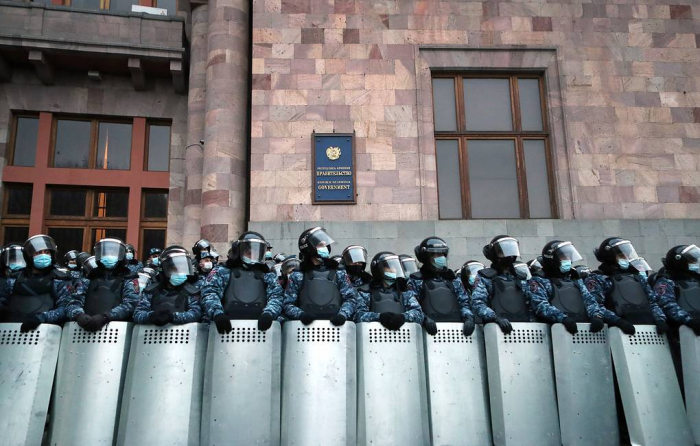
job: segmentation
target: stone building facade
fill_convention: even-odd
[[[32,3],[0,1],[0,147],[11,152],[14,116],[26,111],[154,118],[172,123],[168,189],[167,242],[187,245],[204,236],[226,251],[225,244],[247,228],[261,230],[279,250],[292,253],[302,227],[320,222],[334,230],[339,243],[366,243],[371,252],[390,248],[404,253],[433,232],[448,238],[459,261],[480,256],[481,246],[493,235],[505,232],[522,238],[526,256],[536,255],[548,237],[574,238],[587,254],[606,234],[629,236],[654,267],[669,245],[696,240],[700,213],[700,7],[694,0],[565,1],[265,0],[214,0],[207,2],[179,2],[177,15],[163,18],[143,13],[114,13]],[[515,120],[526,101],[513,84],[534,76],[541,86],[543,131],[510,135],[521,154],[516,164],[529,163],[523,141],[541,136],[546,157],[546,176],[552,211],[543,218],[524,210],[518,218],[491,216],[473,218],[478,201],[465,174],[478,168],[463,161],[475,136],[461,127],[459,152],[463,213],[448,218],[446,173],[439,180],[439,141],[451,137],[435,124],[444,102],[436,100],[435,77],[456,79],[510,76]],[[355,133],[357,205],[313,205],[311,139],[313,132]],[[518,172],[521,206],[532,208],[536,178]],[[472,105],[460,99],[466,83],[457,88],[457,116]],[[126,236],[134,244],[141,243],[142,233],[132,229]],[[102,80],[89,79],[87,71],[100,71]],[[487,96],[481,110],[498,101]],[[54,82],[45,82],[48,69]],[[499,136],[486,133],[484,141]],[[80,62],[93,57],[95,64]]]

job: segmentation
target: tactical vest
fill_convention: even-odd
[[[617,274],[609,277],[614,284],[607,301],[609,308],[619,316],[634,324],[654,324],[654,318],[649,300],[640,279],[637,275],[625,274]]]
[[[320,271],[315,269],[310,271],[304,272],[304,280],[298,296],[298,305],[301,310],[310,312],[320,319],[330,318],[339,312],[342,301],[340,292],[335,282],[336,270]]]
[[[503,278],[495,276],[491,279],[493,283],[493,293],[490,303],[491,307],[498,317],[507,319],[512,322],[529,322],[529,313],[527,307],[524,293],[517,285],[516,281],[512,277]]]
[[[225,312],[230,318],[237,319],[257,319],[261,314],[267,304],[266,285],[263,279],[263,273],[257,270],[249,270],[241,268],[232,268],[228,285],[225,290],[222,304]]]
[[[554,279],[550,281],[553,289],[553,296],[550,303],[555,307],[561,311],[567,316],[572,318],[577,322],[589,322],[589,320],[581,293],[575,282],[568,280]]]
[[[122,301],[123,279],[119,277],[105,278],[99,278],[91,279],[86,296],[84,308],[85,312],[89,315],[107,314]]]
[[[197,293],[198,291],[196,287],[190,283],[186,283],[175,289],[167,288],[159,283],[147,288],[147,291],[152,292],[151,307],[154,312],[164,311],[168,311],[172,313],[187,311],[188,301],[188,297]]]
[[[50,273],[45,275],[28,277],[22,272],[17,278],[15,282],[13,292],[7,301],[6,306],[8,310],[7,322],[23,322],[31,317],[50,310],[54,308],[53,287],[54,274]]]
[[[676,282],[676,291],[677,301],[680,307],[691,315],[692,319],[700,318],[700,283],[695,280],[680,280]]]
[[[461,319],[457,297],[450,283],[444,280],[439,280],[423,279],[423,286],[421,292],[421,305],[426,316],[437,322],[459,322]]]
[[[401,299],[401,295],[399,291],[395,290],[388,290],[378,287],[371,289],[370,295],[370,311],[377,313],[390,313],[401,314],[405,312],[405,309]]]

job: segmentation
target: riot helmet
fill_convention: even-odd
[[[435,236],[431,236],[422,241],[419,246],[415,247],[414,252],[418,260],[429,268],[434,271],[442,271],[447,269],[447,258],[449,254],[449,248],[446,242],[441,238]]]
[[[516,238],[506,235],[500,235],[493,238],[490,243],[483,248],[483,253],[486,258],[495,263],[500,262],[512,264],[516,259],[520,257],[519,244],[518,240]]]
[[[240,235],[238,239],[232,243],[229,253],[229,260],[236,262],[241,262],[245,264],[251,265],[263,263],[265,259],[265,254],[267,250],[267,243],[262,235],[256,232],[249,231]]]
[[[374,256],[370,264],[370,271],[375,281],[379,282],[383,281],[389,285],[393,285],[397,279],[405,279],[405,275],[403,269],[399,256],[391,252],[380,252]]]
[[[399,257],[401,261],[405,276],[408,277],[412,274],[418,272],[419,268],[416,259],[413,257],[402,253]]]
[[[278,253],[273,256],[274,263],[276,264],[280,264],[287,258],[286,254],[282,253]]]
[[[368,254],[366,249],[359,245],[350,245],[343,250],[342,254],[342,258],[346,271],[353,276],[360,276],[365,271],[366,267]]]
[[[113,269],[125,259],[126,247],[121,240],[114,238],[105,238],[96,243],[93,249],[96,261],[108,269]]]
[[[468,260],[462,267],[460,271],[461,281],[462,279],[463,284],[473,286],[477,277],[477,273],[481,270],[485,268],[484,264],[478,261],[474,260]]]
[[[594,249],[594,253],[597,259],[602,263],[610,265],[615,265],[622,270],[628,270],[631,261],[639,257],[630,241],[616,237],[612,237],[603,241],[598,249]]]
[[[590,268],[586,265],[578,265],[573,268],[577,272],[580,279],[584,280],[590,276],[592,272]]]
[[[530,280],[532,277],[531,271],[525,262],[519,261],[513,262],[513,270],[514,274],[518,279],[523,280]]]
[[[3,249],[2,254],[2,262],[3,266],[13,272],[19,271],[27,267],[27,263],[24,254],[22,245],[16,244],[11,244]]]
[[[216,258],[214,254],[210,251],[202,251],[199,255],[199,259],[197,263],[198,268],[201,273],[207,274],[211,271],[216,263]]]
[[[537,256],[537,257],[527,262],[527,264],[533,276],[534,275],[539,275],[543,273],[543,264],[544,260],[543,260],[542,256]]]
[[[134,246],[131,244],[125,244],[125,259],[129,262],[135,261],[133,260],[136,259],[136,254]]]
[[[293,271],[299,271],[301,267],[301,261],[297,258],[292,256],[284,260],[281,265],[281,275],[286,277],[290,275]]]
[[[83,271],[83,275],[86,277],[90,276],[92,272],[98,269],[98,265],[95,256],[89,256],[83,263],[82,267]]]
[[[72,270],[75,270],[79,268],[79,264],[78,259],[79,252],[76,250],[69,250],[64,256],[64,265],[68,268]]]
[[[36,269],[44,269],[52,265],[55,261],[57,251],[57,247],[53,239],[49,236],[41,234],[30,237],[23,245],[25,257],[27,264],[31,263]]]
[[[160,266],[161,262],[160,256],[162,252],[163,252],[161,248],[153,247],[148,252],[148,256],[146,259],[146,264],[151,264],[156,267],[156,268]]]
[[[673,273],[682,273],[689,272],[698,273],[700,270],[700,250],[696,245],[692,244],[693,245],[679,245],[670,249],[667,254],[664,261],[665,267]]]
[[[307,260],[312,258],[325,259],[330,258],[331,246],[335,242],[329,235],[323,227],[315,227],[306,230],[301,234],[297,244],[300,252],[303,256],[303,260]]]
[[[80,252],[77,257],[79,268],[83,268],[82,267],[84,263],[90,256],[91,255],[86,252]]]
[[[573,267],[573,263],[582,260],[582,257],[570,241],[562,241],[556,240],[550,242],[545,245],[542,251],[543,266],[547,274],[565,274],[570,272]]]
[[[162,256],[162,272],[172,286],[177,286],[181,285],[191,277],[194,275],[194,269],[190,258],[188,254],[177,249],[178,250],[170,250]]]
[[[196,259],[200,259],[201,252],[210,251],[211,247],[211,243],[207,240],[205,239],[201,239],[196,242],[195,243],[192,248],[192,252],[194,255]]]

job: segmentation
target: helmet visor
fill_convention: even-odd
[[[555,250],[555,256],[560,260],[570,260],[572,263],[583,259],[582,257],[575,247],[569,242],[564,242],[559,244]]]
[[[295,259],[289,259],[285,260],[282,264],[282,274],[284,275],[288,275],[295,271],[299,271],[301,263],[298,259],[294,258]]]
[[[167,254],[162,264],[163,273],[164,273],[166,277],[170,277],[175,274],[182,274],[190,276],[194,274],[192,262],[187,254],[180,252],[172,252]]]
[[[24,244],[24,249],[27,254],[32,257],[38,252],[43,250],[47,250],[51,251],[55,253],[57,248],[55,242],[51,237],[44,235],[37,235],[28,239]]]
[[[239,257],[243,260],[245,257],[249,263],[260,263],[265,259],[265,255],[267,248],[267,244],[264,240],[258,239],[247,239],[238,242]]]
[[[397,255],[389,255],[381,258],[377,263],[377,267],[380,272],[385,272],[392,273],[396,274],[396,278],[405,278],[404,271],[400,260]]]
[[[536,258],[529,262],[529,266],[531,270],[537,270],[535,271],[541,270],[543,269],[542,265],[539,260],[540,259]]]
[[[519,278],[523,280],[527,280],[531,279],[532,276],[529,268],[528,268],[527,264],[523,263],[515,263],[513,266],[515,273],[515,275]]]
[[[499,240],[494,243],[493,248],[495,253],[498,258],[516,257],[520,257],[519,245],[517,240],[511,237],[507,237]]]
[[[144,272],[139,272],[138,275],[138,279],[139,285],[141,289],[145,288],[147,286],[151,279],[150,275]]]
[[[103,257],[112,256],[116,257],[120,261],[125,258],[126,248],[124,244],[120,240],[108,238],[99,241],[94,247],[94,254],[97,261],[100,261]]]
[[[644,272],[651,271],[652,269],[649,264],[648,264],[644,258],[639,257],[639,258],[630,261],[630,264],[636,269],[640,272]]]
[[[89,276],[92,271],[98,268],[97,262],[96,261],[95,256],[89,256],[91,257],[87,258],[83,264],[83,269],[85,276]]]
[[[631,243],[627,240],[623,240],[613,245],[613,252],[617,259],[624,259],[630,261],[635,259],[639,257]]]
[[[402,266],[406,276],[409,276],[419,271],[418,264],[417,266],[417,261],[413,258],[405,258],[401,259]]]
[[[22,248],[19,246],[10,246],[12,247],[5,248],[2,253],[2,262],[6,267],[10,267],[12,265],[17,265],[16,269],[26,268],[26,261],[25,261]]]
[[[349,265],[355,263],[367,263],[367,252],[365,248],[360,246],[350,246],[343,251],[342,258],[345,265]]]
[[[700,260],[700,250],[695,244],[687,246],[681,253],[681,256],[686,259],[688,263],[698,263]]]
[[[310,233],[307,238],[307,243],[315,248],[318,248],[322,246],[329,246],[335,242],[327,233],[323,228],[318,228]]]
[[[464,266],[466,272],[468,276],[475,276],[478,272],[479,271],[485,268],[484,264],[483,264],[479,262],[472,262]]]

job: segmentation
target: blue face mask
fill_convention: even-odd
[[[618,265],[622,270],[626,270],[629,268],[630,264],[631,263],[627,260],[623,259],[618,259],[617,261]]]
[[[72,270],[75,270],[77,267],[77,265],[75,264],[67,264],[67,267]]]
[[[327,247],[319,247],[321,248],[317,248],[317,253],[320,258],[325,259],[329,258],[330,253]]]
[[[105,256],[100,259],[100,261],[104,266],[105,268],[109,269],[113,269],[116,265],[119,259],[115,256]]]
[[[9,269],[14,272],[20,270],[24,268],[24,265],[17,263],[13,263],[9,265]]]
[[[571,260],[561,260],[560,265],[560,270],[562,273],[566,273],[570,271],[572,267],[572,263]]]
[[[152,259],[152,262],[154,266],[159,266],[160,264],[160,259],[157,257]]]
[[[431,259],[431,263],[436,267],[440,269],[442,269],[446,268],[447,264],[447,257],[445,256],[438,256],[440,257],[435,257]]]
[[[646,272],[639,272],[639,275],[645,279],[649,278],[648,277]]]
[[[244,263],[249,264],[250,264],[254,263],[253,259],[249,257],[242,255],[241,254],[241,259]]]
[[[134,256],[134,254],[130,252],[127,252],[125,256],[126,259],[129,260],[133,260]]]
[[[689,263],[688,266],[689,271],[694,272],[696,273],[700,271],[700,264],[696,263]]]
[[[51,265],[52,261],[51,256],[47,254],[40,254],[33,257],[33,261],[34,265],[37,269],[43,269]]]
[[[173,274],[169,279],[170,284],[174,286],[178,286],[181,285],[187,280],[188,276],[184,274]]]
[[[383,274],[383,278],[387,285],[393,285],[396,281],[396,277],[397,277],[396,273],[390,272],[384,272]]]
[[[272,252],[266,252],[265,257],[267,259],[272,259],[273,257]]]
[[[475,283],[476,277],[474,276],[469,276],[468,281],[470,285],[473,285]]]

